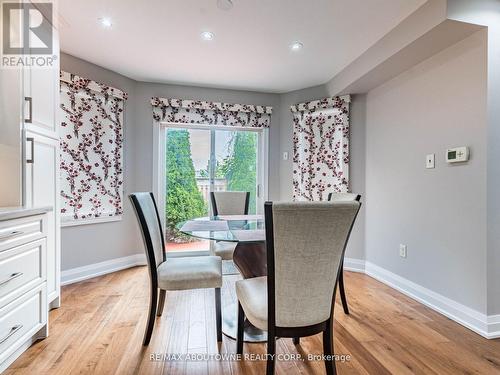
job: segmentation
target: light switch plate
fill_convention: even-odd
[[[427,169],[431,169],[435,168],[435,154],[428,154],[426,157],[426,167]]]
[[[402,244],[400,244],[400,248],[399,251],[400,257],[405,258],[407,258],[407,246]]]
[[[283,160],[285,160],[285,161],[289,159],[289,153],[287,152],[283,152]]]

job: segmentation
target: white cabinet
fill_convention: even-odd
[[[51,138],[58,139],[57,111],[59,100],[59,53],[56,53],[58,58],[54,60],[52,67],[33,67],[24,69],[23,80],[23,92],[25,99],[24,103],[25,125],[25,129]],[[59,45],[57,32],[55,29],[53,40],[55,51],[58,51]]]
[[[21,192],[22,190],[21,161],[22,154],[21,149],[21,138],[22,116],[21,110],[22,96],[22,72],[15,69],[0,69],[0,176],[9,176],[9,178],[3,178],[0,182],[0,206],[19,206],[22,202]]]
[[[50,208],[45,209],[21,209],[12,211],[0,209],[0,373],[6,368],[30,345],[37,340],[45,338],[48,332],[47,271],[47,246]]]
[[[24,122],[23,126],[24,146],[24,168],[23,201],[26,206],[31,207],[49,206],[54,209],[48,214],[47,251],[47,299],[52,307],[59,307],[60,291],[60,247],[59,170],[60,144],[58,128],[59,88],[59,40],[57,28],[52,27],[53,59],[52,66],[34,67],[27,67],[23,69],[23,76]]]
[[[60,230],[59,207],[59,141],[27,131],[26,134],[28,147],[31,151],[25,167],[26,206],[35,207],[43,207],[48,206],[54,209],[48,213],[47,230],[47,296],[49,303],[54,302],[51,307],[59,307],[60,285]]]

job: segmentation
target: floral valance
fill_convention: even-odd
[[[128,96],[125,92],[94,81],[65,72],[60,72],[60,142],[61,146],[60,173],[61,188],[60,192],[62,221],[65,226],[89,222],[120,219],[123,211],[123,164],[122,159],[124,102]]]
[[[269,127],[272,113],[272,107],[255,105],[235,104],[194,100],[190,100],[170,98],[171,99],[155,97],[151,99],[151,104],[153,108],[153,117],[156,122],[184,123],[225,126],[235,126],[261,128],[265,128]]]
[[[340,108],[346,104],[350,102],[350,95],[344,96],[330,97],[324,99],[306,102],[298,104],[291,106],[292,113],[299,112],[312,112],[316,111],[320,109],[333,108]]]
[[[323,99],[292,106],[294,128],[293,135],[293,193],[295,200],[318,201],[326,200],[329,192],[339,193],[348,191],[349,179],[349,108],[350,96]]]
[[[91,90],[98,93],[102,94],[105,98],[114,97],[119,98],[117,99],[127,100],[128,94],[123,91],[95,81],[89,79],[83,78],[77,75],[63,71],[60,71],[60,82],[71,86],[73,90],[82,90],[86,91]]]

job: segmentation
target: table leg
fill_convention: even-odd
[[[245,279],[250,278],[263,276],[267,276],[267,254],[264,242],[239,242],[237,245],[233,254],[233,262]],[[223,324],[222,331],[227,336],[236,339],[237,327],[237,304],[235,303],[224,308],[223,315]],[[244,331],[244,342],[267,342],[267,332],[259,329],[246,320]]]
[[[233,254],[233,261],[240,272],[245,279],[263,276],[267,276],[267,252],[265,246],[265,242],[238,242]]]

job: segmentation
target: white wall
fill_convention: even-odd
[[[485,31],[481,31],[445,50],[368,93],[366,100],[366,260],[418,284],[478,311],[486,313],[486,146],[487,123],[486,118],[487,40]],[[446,147],[469,145],[472,159],[465,165],[446,165],[444,156]],[[436,169],[425,170],[425,156],[430,153],[436,153]],[[399,243],[408,245],[408,256],[405,260],[399,256]]]

